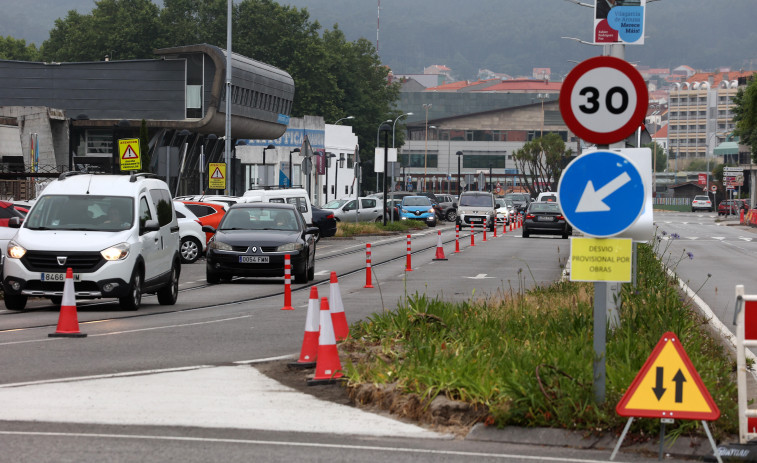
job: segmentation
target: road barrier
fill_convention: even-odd
[[[406,262],[406,266],[405,271],[413,271],[411,263],[411,236],[409,233],[407,236],[407,249]]]
[[[455,243],[455,253],[459,253],[460,252],[459,241],[459,225],[456,225],[455,228],[456,232]]]
[[[447,259],[444,254],[441,235],[441,229],[436,232],[438,233],[438,237],[435,258],[431,260],[438,261],[446,261]]]
[[[294,310],[291,303],[291,258],[290,254],[285,254],[285,267],[284,265],[285,272],[284,279],[285,277],[284,305],[281,310]]]
[[[68,267],[66,271],[66,275],[64,283],[64,287],[59,315],[59,319],[55,333],[50,333],[48,337],[69,337],[82,338],[88,336],[80,331],[78,321],[72,268]]]
[[[366,283],[364,288],[373,288],[372,282],[371,265],[371,244],[366,242]]]
[[[313,379],[307,381],[307,385],[318,385],[335,383],[340,378],[344,376],[341,371],[341,364],[336,344],[336,340],[332,324],[328,298],[321,298],[320,313],[319,341],[318,345],[316,365],[316,370]]]

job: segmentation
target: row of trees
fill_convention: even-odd
[[[321,115],[328,124],[346,116],[355,116],[352,124],[360,141],[362,160],[372,159],[376,129],[381,121],[394,118],[401,114],[394,106],[399,96],[399,84],[387,84],[388,68],[382,65],[374,46],[366,38],[348,42],[337,24],[324,31],[318,22],[311,20],[307,10],[281,5],[272,0],[236,0],[232,6],[232,51],[283,69],[293,77],[296,87],[292,116]],[[40,49],[11,37],[0,40],[0,58],[5,59],[54,62],[96,61],[106,59],[118,60],[155,58],[154,49],[184,45],[206,43],[226,48],[227,0],[164,0],[161,8],[150,0],[97,0],[91,13],[81,14],[72,9],[64,18],[58,19]],[[397,130],[397,138],[401,145],[404,131]]]

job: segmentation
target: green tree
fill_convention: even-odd
[[[26,61],[38,61],[41,56],[35,44],[26,44],[25,40],[21,39],[16,39],[10,36],[4,37],[6,38],[0,37],[0,59]]]
[[[565,143],[559,135],[554,133],[548,133],[542,137],[538,138],[526,143],[523,147],[512,154],[518,168],[521,184],[527,188],[532,196],[536,196],[538,192],[546,190],[557,191],[558,182],[563,170],[572,157],[572,149],[565,149]]]
[[[754,74],[751,78],[748,85],[744,88],[740,88],[733,100],[735,104],[733,111],[734,115],[733,119],[735,123],[735,127],[734,134],[740,136],[740,143],[751,146],[752,162],[757,162],[757,79]]]
[[[661,145],[655,142],[650,143],[644,146],[652,151],[652,164],[654,167],[654,172],[663,172],[667,169],[667,165],[668,159],[664,149]]]
[[[142,168],[142,172],[149,172],[151,164],[151,157],[149,151],[149,140],[148,131],[147,127],[146,120],[143,119],[141,120],[139,136],[140,142],[140,152]]]

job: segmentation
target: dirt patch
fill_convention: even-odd
[[[467,435],[473,425],[486,420],[489,414],[485,406],[451,400],[443,396],[438,396],[432,400],[423,400],[416,394],[406,393],[393,384],[387,385],[362,384],[350,386],[344,381],[332,384],[309,386],[306,381],[314,375],[314,368],[303,369],[290,367],[291,360],[285,360],[253,365],[263,374],[289,387],[322,400],[355,407],[426,427],[440,432],[453,434],[461,438]]]

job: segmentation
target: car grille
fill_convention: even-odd
[[[93,272],[100,268],[106,261],[99,252],[84,252],[80,253],[47,251],[28,251],[21,260],[25,267],[30,271],[49,272],[60,272],[70,267],[76,273],[88,273]],[[61,265],[57,262],[59,257],[66,257],[65,264]]]
[[[49,282],[36,280],[34,281],[29,281],[24,289],[28,291],[64,291],[64,282]],[[100,290],[99,289],[96,283],[91,281],[74,282],[74,291],[97,292]]]

